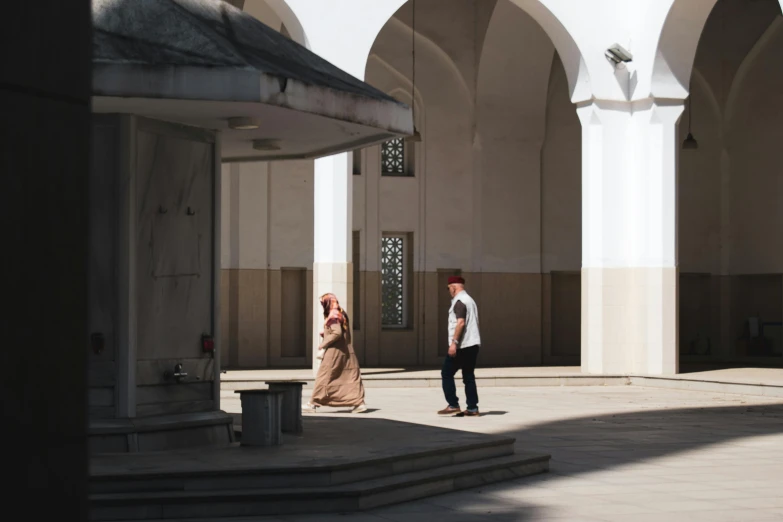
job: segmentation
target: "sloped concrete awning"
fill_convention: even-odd
[[[92,0],[94,30],[93,61],[93,111],[130,113],[222,131],[223,161],[240,161],[312,158],[370,145],[414,132],[410,108],[357,79],[263,24],[253,17],[220,0]],[[229,128],[228,119],[236,117],[252,118],[257,129],[237,130]]]

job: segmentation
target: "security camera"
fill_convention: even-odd
[[[608,60],[612,62],[616,65],[632,61],[632,54],[628,51],[618,44],[615,44],[606,50],[605,55]]]

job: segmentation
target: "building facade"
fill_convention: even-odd
[[[372,0],[237,0],[232,3],[350,73],[412,107],[421,142],[400,139],[337,156],[302,162],[224,162],[222,172],[221,296],[222,366],[230,368],[309,367],[319,319],[313,297],[333,290],[353,314],[355,346],[361,363],[369,367],[417,367],[435,365],[446,352],[447,276],[462,273],[481,310],[484,366],[579,365],[588,373],[672,374],[688,363],[782,364],[783,360],[783,173],[778,146],[783,140],[783,19],[779,0]]]

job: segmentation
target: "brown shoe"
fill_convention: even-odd
[[[479,411],[478,409],[474,411],[467,410],[463,411],[462,414],[464,416],[480,416]]]
[[[463,412],[458,408],[455,408],[450,406],[447,406],[447,407],[437,412],[438,415],[453,415],[458,414]]]

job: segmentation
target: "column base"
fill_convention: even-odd
[[[582,268],[582,337],[581,364],[583,372],[595,374],[620,374],[669,375],[678,373],[678,328],[677,267],[657,268],[632,267],[628,268]]]

